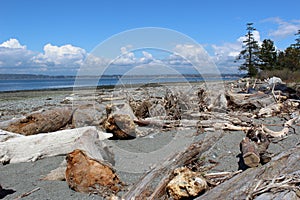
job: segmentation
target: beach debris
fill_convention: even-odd
[[[82,127],[82,128],[63,130],[55,132],[44,134],[39,134],[35,135],[18,137],[12,138],[0,143],[0,163],[8,164],[8,163],[31,162],[47,157],[50,157],[60,155],[65,155],[74,150],[75,149],[81,149],[86,151],[95,158],[109,161],[113,160],[112,154],[105,144],[100,141],[108,138],[113,135],[99,131],[94,127]]]
[[[5,130],[15,133],[19,133],[23,135],[33,135],[35,134],[53,132],[59,130],[67,124],[71,119],[73,111],[69,108],[65,107],[63,108],[56,108],[48,110],[44,110],[32,113],[27,116],[26,117],[19,120],[11,123],[8,127],[5,128]]]
[[[270,117],[275,115],[281,112],[284,106],[282,103],[274,103],[276,104],[271,104],[267,106],[260,109],[257,115],[259,116],[257,117]]]
[[[299,179],[300,161],[299,163],[300,155],[300,146],[296,146],[282,152],[278,155],[272,158],[270,162],[262,166],[254,168],[250,170],[246,170],[232,178],[206,192],[202,195],[196,199],[203,199],[207,200],[212,199],[224,199],[224,197],[227,199],[247,199],[251,200],[254,199],[283,199],[282,197],[288,194],[295,197],[294,199],[299,199],[300,196]],[[258,198],[263,194],[268,194],[268,198]]]
[[[70,188],[78,192],[87,193],[92,193],[100,195],[106,197],[116,193],[122,190],[123,184],[116,173],[114,169],[109,164],[102,161],[94,159],[88,156],[86,152],[78,149],[76,149],[67,155],[66,159],[67,161],[66,180]]]
[[[295,116],[291,119],[285,122],[283,127],[285,127],[280,131],[275,131],[271,130],[265,126],[263,124],[262,126],[262,130],[268,135],[272,137],[282,137],[288,134],[289,131],[291,127],[294,123],[296,121],[300,119],[300,117],[297,113],[296,116]]]
[[[105,106],[96,102],[93,104],[86,104],[78,106],[77,107],[74,112],[72,118],[72,126],[78,128],[78,127],[91,126],[99,126],[102,118],[104,116]]]
[[[208,187],[206,180],[203,178],[200,172],[194,172],[189,169],[185,167],[181,167],[174,170],[174,174],[175,176],[168,184],[166,188],[168,193],[171,197],[172,198],[176,200],[186,198],[190,198],[198,196],[200,193],[205,191]]]
[[[136,133],[134,120],[136,120],[137,119],[134,114],[131,108],[128,104],[122,104],[118,105],[114,104],[108,104],[106,107],[106,113],[107,117],[104,121],[103,124],[103,128],[108,132],[113,134],[113,138],[111,139],[132,139],[136,137]]]
[[[18,200],[28,196],[35,192],[39,191],[40,189],[40,187],[36,187],[38,188],[35,188],[28,192],[22,194],[15,198],[14,200]]]
[[[269,138],[267,136],[262,130],[260,127],[252,127],[252,128],[246,131],[246,137],[241,141],[240,146],[242,154],[243,161],[246,166],[251,167],[257,167],[261,162],[261,164],[265,164],[271,160],[271,157],[267,154],[267,150],[269,146],[270,142]]]

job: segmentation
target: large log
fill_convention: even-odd
[[[30,114],[24,118],[20,118],[19,120],[11,121],[11,123],[7,124],[7,127],[2,127],[2,129],[6,130],[11,132],[18,133],[25,135],[32,135],[40,133],[44,133],[56,131],[63,127],[64,126],[71,120],[72,114],[72,109],[68,108],[54,108],[56,109],[38,111]]]
[[[86,151],[91,156],[100,160],[104,157],[109,157],[109,153],[106,147],[100,141],[112,136],[109,134],[98,131],[95,127],[83,127],[83,128],[64,130],[46,134],[41,134],[29,136],[25,136],[12,138],[0,143],[0,163],[14,163],[35,161],[42,158],[55,156],[60,155],[65,155],[75,149],[81,149]]]

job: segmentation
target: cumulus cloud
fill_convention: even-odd
[[[81,48],[73,46],[69,44],[61,46],[57,46],[49,44],[44,45],[44,53],[41,53],[34,57],[32,59],[33,62],[38,64],[54,66],[60,67],[64,66],[65,67],[80,67],[80,66],[83,62],[87,54],[85,50]]]
[[[286,38],[287,37],[295,34],[299,29],[300,31],[300,20],[297,20],[285,21],[278,17],[274,18],[270,18],[263,21],[268,22],[272,22],[278,25],[277,29],[276,30],[272,30],[269,32],[269,36],[274,37],[282,38]]]
[[[17,39],[12,38],[6,41],[1,44],[0,43],[0,47],[2,47],[12,49],[26,49],[26,46],[21,45]]]

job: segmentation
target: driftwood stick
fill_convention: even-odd
[[[214,143],[220,139],[223,135],[222,133],[210,134],[204,139],[206,140],[196,142],[190,145],[186,150],[182,152],[178,152],[171,156],[162,163],[156,166],[152,169],[139,180],[124,196],[125,199],[130,199],[140,197],[147,190],[157,177],[163,175],[163,176],[150,197],[147,199],[157,199],[163,195],[165,191],[166,186],[172,177],[172,172],[177,168],[191,162],[193,160],[198,159],[201,154],[209,149]]]
[[[22,198],[26,197],[35,192],[41,189],[39,188],[41,187],[38,187],[34,189],[19,196],[14,199],[14,200],[18,200]]]
[[[298,118],[299,120],[299,117],[295,117],[291,119],[286,122],[285,121],[284,128],[280,131],[274,131],[269,129],[263,125],[262,126],[263,131],[267,134],[273,137],[281,137],[288,134],[289,130],[289,129]]]

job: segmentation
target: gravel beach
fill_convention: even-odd
[[[114,154],[115,163],[114,167],[121,180],[127,184],[128,188],[136,182],[150,169],[175,153],[182,151],[189,146],[192,142],[204,140],[204,138],[215,134],[222,134],[222,137],[204,153],[201,157],[206,163],[216,163],[208,172],[233,172],[243,168],[240,163],[240,142],[245,136],[244,131],[205,131],[199,135],[196,127],[191,126],[172,130],[154,130],[139,128],[139,132],[145,132],[150,133],[132,140],[108,140],[104,141],[112,150]],[[58,167],[65,158],[65,156],[57,156],[55,157],[47,158],[34,162],[0,165],[0,185],[10,194],[6,195],[1,194],[3,199],[16,199],[26,193],[36,189],[36,191],[21,199],[103,199],[99,196],[90,194],[84,194],[70,190],[66,181],[49,181],[41,180],[42,177],[46,175],[52,170]],[[29,91],[7,92],[0,93],[0,122],[20,117],[35,111],[57,107],[74,107],[74,101],[70,103],[70,97],[74,96],[74,89],[58,89],[60,90]],[[279,142],[272,142],[268,150],[270,154],[276,155],[283,151],[296,146],[300,141],[299,137],[300,129],[296,124],[294,127],[295,131],[284,138]],[[98,103],[106,105],[112,101],[103,101],[104,97],[115,97],[123,93],[118,93],[114,96],[115,90],[108,88],[103,88],[96,91],[92,89],[81,90],[76,92],[87,101],[87,97],[96,96],[96,99],[102,95],[102,102],[96,101]],[[257,119],[259,123],[266,124],[271,130],[281,130],[283,124],[286,120],[281,116],[275,116],[269,118]],[[165,91],[165,88],[161,87],[149,87],[143,94],[159,96],[161,91]],[[146,88],[141,87],[134,88],[126,88],[135,99],[144,97],[133,91],[140,91]],[[189,89],[197,88],[198,84],[194,83]],[[116,98],[112,103],[116,103],[121,100]],[[82,101],[76,101],[77,106],[83,103]],[[172,88],[177,86],[166,85],[167,88]],[[179,84],[178,88],[185,87]],[[121,195],[127,191],[121,191]]]

